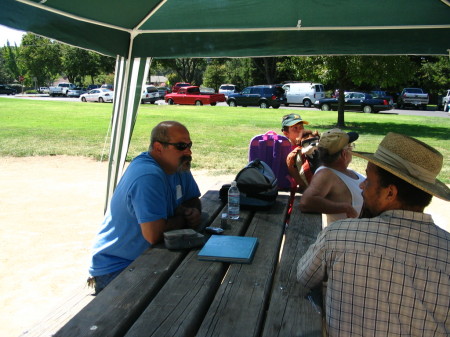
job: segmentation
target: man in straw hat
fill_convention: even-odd
[[[327,283],[325,294],[326,327],[330,336],[450,336],[450,234],[435,225],[431,216],[422,212],[434,195],[450,202],[450,189],[436,178],[442,168],[443,156],[435,149],[422,142],[410,137],[390,132],[382,141],[375,154],[357,152],[353,154],[369,160],[366,171],[367,178],[361,185],[364,202],[364,214],[370,214],[371,218],[338,220],[324,229],[316,241],[298,263],[297,278],[304,286],[313,289]]]
[[[324,214],[322,222],[324,227],[333,222],[340,219],[351,218],[355,218],[359,216],[363,203],[363,199],[361,193],[360,183],[366,178],[348,167],[352,160],[352,150],[355,142],[359,136],[356,132],[345,132],[339,129],[335,128],[322,133],[318,146],[319,158],[322,164],[316,171],[310,184],[303,194],[300,200],[300,209],[305,212],[316,212]]]

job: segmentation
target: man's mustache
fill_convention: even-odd
[[[192,156],[185,155],[181,157],[180,160],[181,163],[188,162],[190,163],[192,160]]]
[[[181,157],[179,163],[178,171],[186,171],[190,170],[192,158],[193,157],[185,155]]]

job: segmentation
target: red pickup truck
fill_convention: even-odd
[[[225,102],[225,94],[219,94],[201,93],[199,86],[188,86],[186,87],[181,87],[178,92],[174,93],[166,94],[165,99],[166,102],[171,105],[174,104],[196,105],[200,105],[209,104],[215,106],[219,102]]]

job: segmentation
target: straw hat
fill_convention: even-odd
[[[443,165],[443,158],[442,154],[430,146],[418,140],[408,136],[390,132],[383,139],[374,154],[362,152],[353,151],[354,155],[365,159],[404,180],[414,186],[430,194],[450,202],[450,189],[443,183],[436,179]]]

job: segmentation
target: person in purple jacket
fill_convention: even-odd
[[[103,289],[144,251],[162,240],[164,231],[185,228],[195,228],[199,225],[201,213],[200,191],[190,171],[190,165],[192,158],[190,134],[185,126],[175,121],[165,121],[160,123],[152,130],[149,150],[136,157],[130,164],[116,188],[93,247],[93,252],[89,272],[91,276],[88,280],[88,284],[95,287],[96,295]]]

